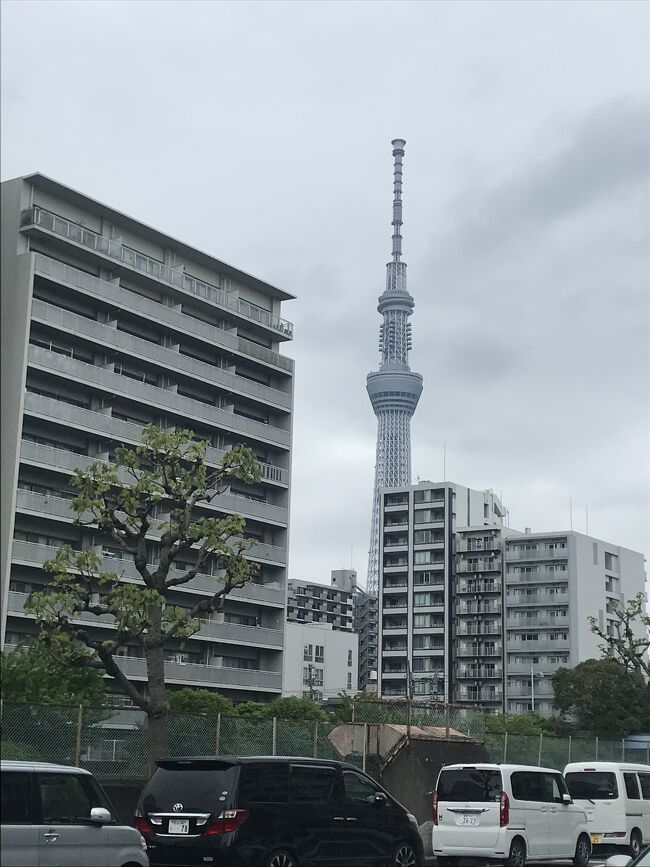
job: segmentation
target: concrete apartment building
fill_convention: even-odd
[[[383,489],[381,493],[381,520],[379,622],[379,652],[378,693],[385,698],[406,696],[409,673],[412,681],[411,695],[417,699],[452,700],[454,661],[452,637],[455,624],[452,614],[455,595],[454,535],[457,526],[489,526],[501,524],[505,511],[493,491],[477,491],[454,483],[426,481],[400,488]]]
[[[645,592],[646,577],[643,554],[576,532],[524,533],[504,540],[504,619],[506,674],[505,711],[509,713],[535,712],[548,716],[553,714],[551,676],[561,666],[572,667],[588,659],[600,657],[599,639],[591,632],[588,617],[596,617],[602,629],[612,632],[615,619],[611,603],[627,601],[639,592]]]
[[[2,495],[1,540],[2,643],[7,648],[35,632],[34,621],[22,611],[26,596],[48,580],[41,567],[62,543],[99,552],[105,567],[122,572],[127,580],[139,581],[135,568],[101,533],[72,524],[70,473],[98,458],[109,461],[117,445],[138,443],[143,426],[151,421],[169,429],[189,427],[210,443],[209,460],[214,465],[234,443],[250,445],[263,465],[263,481],[253,488],[233,482],[228,491],[196,510],[205,516],[239,512],[247,518],[247,534],[259,542],[248,555],[261,566],[255,582],[230,594],[223,612],[167,658],[167,681],[173,686],[217,687],[235,700],[270,698],[281,695],[292,430],[293,362],[280,353],[280,344],[292,338],[292,324],[281,317],[282,303],[293,296],[42,175],[34,174],[2,185]],[[216,573],[201,575],[175,591],[174,603],[189,606],[212,588]],[[136,647],[127,649],[119,664],[133,681],[145,680],[145,663]],[[99,636],[111,623],[87,625]],[[151,539],[150,558],[155,563],[157,543]]]
[[[358,676],[358,637],[354,632],[341,630],[328,623],[287,622],[285,637],[285,657],[283,687],[283,695],[309,698],[319,701],[335,698],[343,691],[355,692]]]
[[[353,631],[353,603],[356,587],[356,573],[352,570],[332,570],[329,586],[313,582],[292,579],[288,583],[288,594],[283,694],[310,697],[319,700],[334,698],[343,691],[357,692],[359,636]]]
[[[376,692],[377,688],[378,653],[378,618],[379,602],[377,596],[357,586],[353,599],[353,628],[359,637],[359,667],[358,688],[360,692],[368,690]]]

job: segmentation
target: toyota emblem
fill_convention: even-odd
[[[181,803],[175,803],[172,808],[174,812],[181,812],[183,809],[183,804]]]

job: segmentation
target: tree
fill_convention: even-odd
[[[266,715],[270,718],[276,717],[280,719],[291,720],[315,720],[326,722],[328,717],[318,703],[308,698],[300,698],[293,696],[284,698],[279,698],[266,705],[267,711]]]
[[[76,551],[64,545],[44,568],[54,576],[46,590],[31,595],[25,607],[37,617],[42,637],[56,654],[81,665],[105,670],[128,697],[147,714],[150,734],[150,757],[152,761],[168,752],[167,727],[168,711],[164,667],[166,649],[193,636],[211,613],[222,609],[227,594],[249,581],[257,568],[243,556],[252,543],[244,538],[245,522],[242,516],[204,517],[195,508],[210,503],[232,478],[255,483],[261,479],[260,466],[251,450],[241,445],[233,447],[215,469],[206,463],[207,443],[196,441],[189,430],[168,432],[148,424],[137,447],[117,447],[114,464],[95,461],[87,469],[77,469],[71,482],[77,493],[71,504],[80,524],[95,527],[132,559],[141,581],[133,584],[114,572],[103,571],[101,558],[92,550]],[[147,692],[140,692],[120,669],[115,655],[130,644],[141,644],[147,668]],[[214,592],[187,609],[170,602],[171,591],[191,581],[200,571],[214,575]],[[104,640],[96,638],[87,621],[88,616],[114,616],[114,633]],[[153,565],[149,549],[153,542],[156,550]],[[172,571],[177,560],[180,567]]]
[[[219,713],[230,716],[236,716],[237,712],[231,700],[218,693],[207,689],[191,688],[168,692],[168,703],[170,712],[186,714],[204,714],[216,717]]]
[[[105,685],[103,677],[96,669],[76,666],[56,658],[45,644],[37,641],[23,641],[11,652],[0,654],[2,665],[1,695],[4,701],[41,703],[77,706],[81,704],[93,707],[101,706],[105,700]]]
[[[650,721],[650,701],[648,689],[641,674],[626,669],[624,665],[613,659],[590,659],[572,668],[560,668],[553,674],[554,705],[564,717],[574,717],[579,732],[608,737],[624,737],[631,733],[644,730]]]
[[[640,591],[634,598],[628,601],[626,605],[617,600],[610,601],[610,611],[618,618],[612,622],[613,634],[601,629],[595,617],[589,617],[591,631],[604,641],[600,648],[605,656],[619,661],[630,671],[635,671],[643,675],[646,679],[650,678],[650,661],[648,655],[650,644],[650,616],[647,610],[647,596]]]

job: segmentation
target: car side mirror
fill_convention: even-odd
[[[387,803],[387,799],[386,795],[382,792],[376,792],[374,796],[371,796],[372,802],[376,805],[382,805]]]
[[[615,855],[608,858],[605,863],[605,867],[629,867],[633,861],[632,857],[626,855]]]
[[[562,802],[565,804],[572,804],[573,800],[570,794],[566,793],[562,793]]]
[[[109,824],[112,820],[112,815],[108,810],[102,807],[92,807],[90,814],[90,820],[92,824],[100,825]]]

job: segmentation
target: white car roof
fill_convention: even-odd
[[[50,772],[91,775],[89,770],[78,767],[51,763],[31,761],[20,761],[2,760],[0,763],[0,771],[7,771],[40,772]]]
[[[558,769],[545,767],[511,764],[481,763],[458,763],[460,764],[446,765],[441,769],[441,772],[447,770],[491,770],[505,772],[526,771],[530,771],[554,773],[562,773]]]
[[[579,771],[587,769],[592,769],[598,771],[614,771],[618,770],[627,771],[636,771],[640,770],[650,772],[650,765],[639,763],[625,763],[592,761],[584,761],[582,762],[573,762],[566,765],[564,771],[573,772]]]

